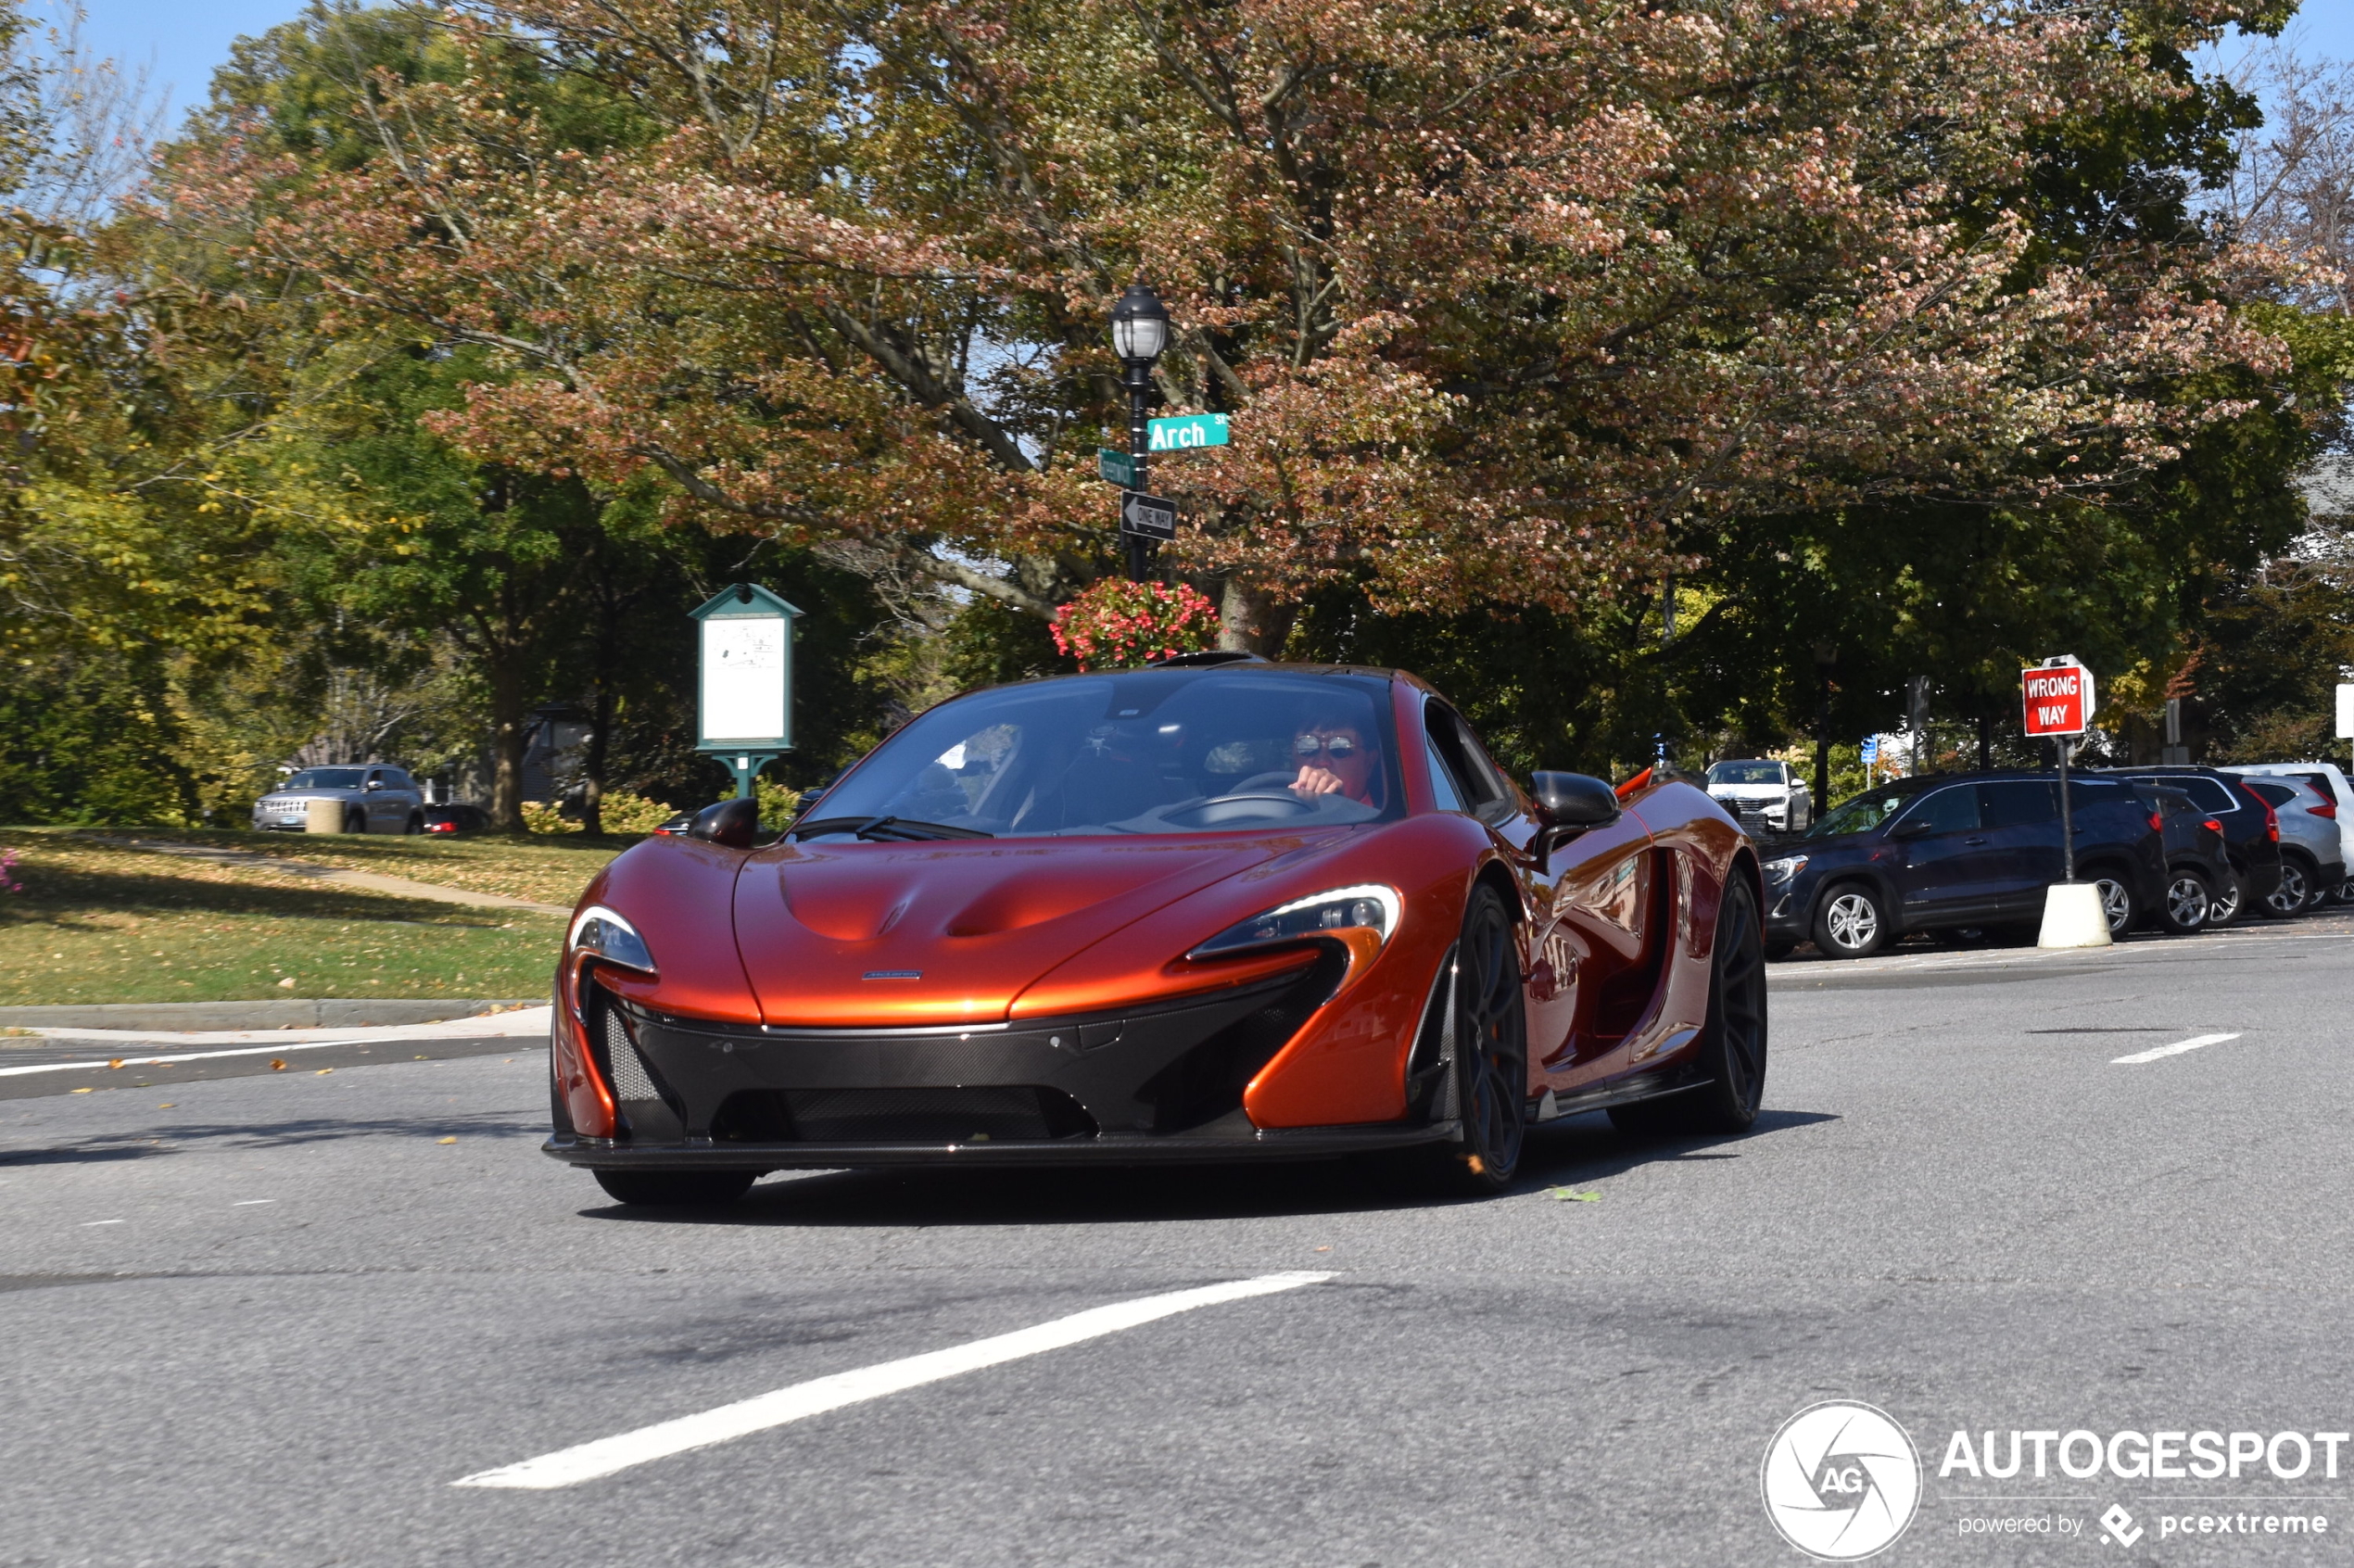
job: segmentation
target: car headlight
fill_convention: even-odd
[[[592,906],[575,917],[567,941],[567,955],[582,952],[594,953],[613,964],[653,976],[658,974],[648,945],[634,927],[626,919],[605,906]]]
[[[1377,952],[1397,928],[1403,904],[1396,889],[1378,884],[1365,884],[1336,889],[1282,904],[1233,926],[1193,949],[1186,957],[1200,959],[1322,937],[1340,938],[1361,961]]]
[[[1809,857],[1803,855],[1790,855],[1766,862],[1762,867],[1763,878],[1768,885],[1778,886],[1791,880],[1806,866]]]

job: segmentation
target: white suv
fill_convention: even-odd
[[[1812,823],[1811,791],[1785,762],[1762,759],[1731,759],[1714,764],[1706,774],[1706,792],[1740,820],[1750,833],[1793,834],[1804,831]]]
[[[255,803],[251,824],[254,830],[301,831],[313,829],[312,802],[341,802],[343,807],[332,830],[377,833],[415,833],[424,831],[423,793],[403,769],[386,765],[352,765],[303,768]]]
[[[2325,762],[2302,762],[2232,765],[2220,771],[2263,777],[2275,777],[2297,780],[2312,788],[2335,807],[2335,820],[2339,833],[2341,855],[2350,879],[2333,890],[2339,903],[2354,902],[2354,785],[2335,764]]]

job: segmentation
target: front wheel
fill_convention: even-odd
[[[722,1170],[709,1171],[596,1170],[592,1173],[599,1185],[615,1201],[629,1206],[682,1208],[724,1206],[739,1200],[756,1179],[753,1172]]]
[[[1498,892],[1484,884],[1474,891],[1449,978],[1449,1018],[1441,1054],[1447,1069],[1438,1103],[1441,1116],[1455,1120],[1459,1129],[1441,1167],[1443,1185],[1472,1195],[1489,1195],[1507,1190],[1516,1176],[1525,1137],[1527,1082],[1525,998],[1512,921]]]
[[[1718,914],[1711,967],[1711,987],[1705,1028],[1696,1063],[1708,1078],[1700,1087],[1662,1098],[1611,1108],[1610,1119],[1620,1131],[1639,1133],[1734,1134],[1749,1132],[1759,1113],[1767,1058],[1767,993],[1761,933],[1754,901],[1746,884],[1730,880]]]
[[[2196,871],[2180,868],[2170,875],[2159,914],[2161,926],[2171,933],[2187,935],[2197,931],[2205,925],[2211,899],[2207,879]]]
[[[1813,928],[1814,944],[1827,956],[1837,958],[1862,958],[1879,952],[1890,939],[1889,922],[1879,893],[1865,885],[1851,883],[1830,889],[1816,914]]]

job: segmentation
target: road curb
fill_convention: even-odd
[[[470,1017],[503,1008],[545,1005],[545,997],[516,1000],[448,999],[280,999],[237,1002],[19,1005],[0,1007],[0,1028],[155,1030],[173,1032],[289,1028],[342,1029],[427,1023]]]

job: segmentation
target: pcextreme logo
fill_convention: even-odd
[[[1766,1513],[1781,1536],[1799,1550],[1821,1561],[1850,1562],[1868,1558],[1898,1540],[1913,1520],[1920,1498],[1923,1473],[1917,1451],[1904,1429],[1876,1407],[1849,1401],[1827,1401],[1804,1409],[1786,1422],[1769,1443],[1761,1470],[1761,1487]]]

